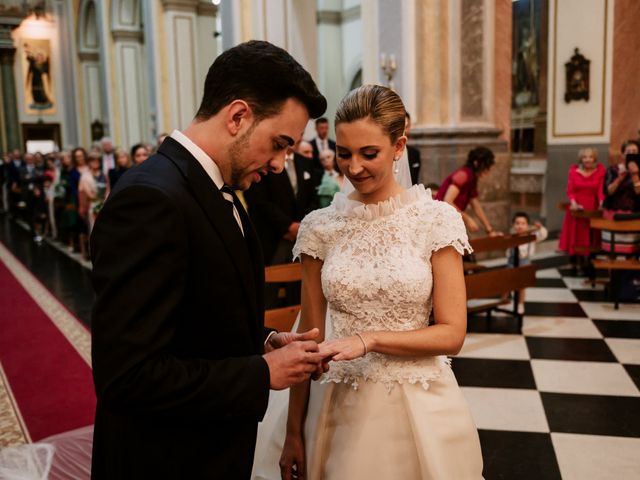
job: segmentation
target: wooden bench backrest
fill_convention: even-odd
[[[272,328],[280,332],[290,332],[300,310],[300,305],[296,305],[268,310],[265,311],[265,327]]]
[[[476,273],[465,276],[465,280],[467,295],[467,299],[472,299],[494,297],[519,289],[528,287],[535,286],[536,282],[535,274],[536,268],[533,264],[514,268],[504,268]]]
[[[491,237],[486,237],[471,239],[470,243],[475,253],[487,252],[500,250],[504,250],[528,243],[535,242],[536,238],[532,233],[528,235],[510,235]]]
[[[590,220],[590,224],[591,228],[609,231],[618,232],[640,232],[640,220],[622,220],[618,221],[614,220],[594,218]]]
[[[265,268],[265,283],[285,283],[301,281],[301,263],[290,263],[286,264],[269,266]]]
[[[602,218],[603,214],[602,210],[572,210],[570,212],[572,217],[581,218]],[[569,202],[560,202],[557,204],[557,208],[562,211],[566,211],[569,208],[570,204]]]
[[[300,305],[293,305],[284,307],[271,309],[265,311],[265,325],[266,327],[275,329],[280,332],[285,332],[290,331],[296,319],[301,307]],[[290,263],[286,264],[270,266],[265,268],[265,280],[266,284],[273,283],[277,284],[297,282],[301,281],[301,263]]]

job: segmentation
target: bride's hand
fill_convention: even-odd
[[[368,352],[369,348],[367,344],[367,338],[364,334],[326,341],[319,344],[319,350],[324,358],[330,358],[334,361],[343,361],[352,360],[363,356]]]
[[[303,439],[301,435],[297,435],[287,434],[279,464],[280,466],[282,480],[304,480],[306,474],[305,467],[305,451]]]

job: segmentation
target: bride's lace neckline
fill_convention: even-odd
[[[341,192],[335,194],[332,204],[336,212],[346,216],[350,216],[368,220],[387,216],[405,207],[425,198],[431,199],[431,191],[427,189],[420,183],[387,199],[374,204],[366,204],[359,201],[348,198],[348,196]]]

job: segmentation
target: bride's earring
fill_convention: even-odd
[[[398,164],[399,158],[394,158],[394,168],[393,170],[394,174],[398,174],[399,172],[399,168]]]

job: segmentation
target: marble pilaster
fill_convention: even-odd
[[[640,87],[638,81],[640,77],[640,36],[638,32],[637,20],[640,16],[640,2],[633,0],[616,0],[614,8],[613,57],[613,82],[611,116],[611,126],[610,155],[616,159],[620,154],[620,146],[624,140],[640,137]]]
[[[488,147],[494,152],[496,163],[488,176],[482,179],[479,185],[480,200],[494,228],[507,230],[510,213],[510,177],[511,157],[508,146],[510,125],[511,69],[511,0],[464,0],[457,2],[438,0],[426,0],[416,5],[416,15],[420,28],[416,29],[417,91],[417,116],[408,142],[420,150],[422,161],[420,180],[423,184],[433,183],[440,184],[448,174],[466,162],[469,150],[480,145]]]
[[[23,147],[20,136],[16,89],[16,83],[14,73],[15,52],[16,52],[11,36],[11,30],[19,24],[17,17],[5,22],[0,23],[0,82],[2,89],[3,120],[5,144],[6,149],[10,150]]]

